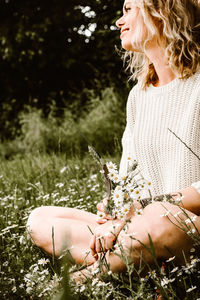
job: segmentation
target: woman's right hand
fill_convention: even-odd
[[[107,221],[112,219],[112,217],[108,214],[106,212],[106,207],[108,204],[109,199],[108,197],[102,200],[104,201],[97,204],[98,217],[97,220],[98,225],[99,224],[103,224],[107,222]],[[99,217],[99,216],[102,212],[103,213],[103,217]]]

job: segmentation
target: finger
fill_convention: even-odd
[[[91,248],[90,252],[93,257],[97,260],[98,260],[98,253],[97,253],[93,250]]]
[[[110,250],[113,246],[115,239],[114,235],[111,233],[107,236],[105,243],[105,248],[106,250]]]
[[[108,220],[112,220],[113,218],[108,214],[106,214],[104,218],[106,218]]]
[[[103,218],[98,218],[97,221],[98,224],[103,224],[107,222],[107,219]]]
[[[101,253],[101,252],[105,251],[104,242],[104,238],[97,237],[96,239],[96,243],[95,247],[96,245],[95,249],[97,253]]]
[[[92,252],[93,250],[95,253],[95,246],[96,238],[94,234],[90,240],[89,246]]]
[[[97,210],[98,210],[102,212],[104,212],[104,207],[103,202],[102,204],[101,202],[97,204]]]
[[[108,202],[109,198],[107,197],[108,198],[104,198],[103,201],[104,206],[107,206],[108,204]]]

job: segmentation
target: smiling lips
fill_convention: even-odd
[[[122,32],[123,34],[124,32],[129,30],[129,28],[125,28],[121,30],[121,34],[122,36]]]

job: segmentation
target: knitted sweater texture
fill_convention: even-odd
[[[127,171],[128,161],[128,157],[136,159],[140,170],[145,179],[150,180],[152,184],[152,192],[153,196],[165,193],[175,192],[183,188],[190,186],[192,183],[200,180],[200,160],[197,158],[200,157],[200,71],[186,80],[176,79],[165,85],[160,87],[149,86],[146,90],[142,90],[138,83],[130,92],[127,104],[127,124],[122,138],[123,152],[120,165],[120,173],[125,175]],[[187,145],[192,151],[189,150],[186,146]]]

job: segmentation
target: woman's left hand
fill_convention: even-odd
[[[90,247],[92,255],[96,257],[97,253],[104,252],[111,249],[113,247],[114,243],[116,240],[118,235],[122,229],[124,225],[124,222],[119,220],[110,220],[106,222],[106,223],[99,226],[94,230],[94,234],[91,239],[90,243]]]
[[[107,222],[108,220],[112,220],[113,219],[110,215],[106,213],[106,207],[108,204],[109,199],[108,197],[102,200],[104,201],[97,204],[97,212],[98,210],[97,215],[98,215],[97,222],[99,224],[103,224]],[[102,215],[102,216],[99,215],[103,214]]]

